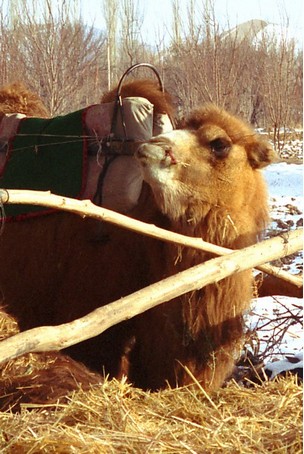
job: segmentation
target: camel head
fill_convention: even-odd
[[[258,217],[266,218],[265,195],[265,185],[260,170],[274,160],[275,154],[270,144],[257,134],[244,122],[213,105],[207,105],[193,113],[182,125],[180,129],[154,137],[148,142],[140,146],[136,156],[141,166],[144,179],[151,188],[156,202],[161,212],[174,221],[183,219],[184,224],[199,223],[212,212],[217,213],[217,217],[229,216],[236,229],[246,230],[246,223],[253,221],[258,224]]]

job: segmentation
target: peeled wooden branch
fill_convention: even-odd
[[[0,363],[19,356],[26,353],[59,350],[78,343],[100,334],[115,324],[131,318],[155,306],[166,302],[185,293],[199,289],[211,283],[216,282],[235,273],[257,266],[265,262],[289,255],[302,248],[302,235],[300,231],[293,231],[286,234],[273,238],[232,253],[224,257],[218,257],[188,269],[109,304],[99,308],[87,315],[70,323],[54,326],[35,328],[18,334],[1,342],[0,347]]]
[[[168,231],[151,224],[146,223],[95,205],[89,200],[78,200],[61,196],[55,195],[48,191],[39,191],[0,189],[0,201],[4,204],[23,204],[40,205],[52,208],[71,212],[86,217],[91,217],[102,221],[111,223],[122,227],[151,237],[158,238],[164,241],[171,242],[196,249],[212,253],[216,255],[223,255],[230,254],[233,250],[221,247],[204,241],[200,238],[194,238]],[[272,275],[289,282],[298,287],[303,287],[302,279],[276,267],[264,264],[255,267],[259,270]]]

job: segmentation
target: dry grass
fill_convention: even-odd
[[[67,404],[52,407],[23,405],[19,414],[4,412],[0,414],[0,452],[5,453],[114,453],[164,453],[168,454],[191,453],[302,453],[302,391],[293,377],[273,382],[268,382],[250,389],[242,388],[233,382],[210,397],[198,386],[168,390],[157,393],[148,393],[134,388],[123,381],[105,381],[102,385],[98,385],[85,392],[80,389],[71,395]]]
[[[0,412],[0,452],[4,454],[54,453],[59,454],[86,453],[90,454],[159,453],[169,454],[196,453],[260,453],[302,453],[302,388],[298,385],[295,376],[246,388],[232,382],[218,392],[208,396],[199,384],[179,389],[170,389],[156,393],[150,393],[134,388],[124,381],[106,380],[102,383],[93,385],[87,390],[78,389],[70,394],[67,399],[56,405],[37,405],[21,404],[21,413]],[[13,361],[2,369],[1,375],[32,372],[48,365],[40,363],[42,357],[33,354]],[[15,322],[1,313],[0,322],[0,337],[5,338],[18,330]]]

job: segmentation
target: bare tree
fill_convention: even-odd
[[[250,110],[246,102],[248,95],[247,89],[242,83],[248,73],[248,43],[244,40],[239,40],[237,36],[223,39],[215,15],[213,2],[209,2],[199,16],[201,20],[196,23],[199,11],[195,5],[195,0],[191,0],[188,10],[188,19],[189,33],[184,25],[184,38],[180,43],[173,41],[170,55],[167,60],[168,72],[167,76],[183,100],[183,112],[186,113],[198,104],[206,101],[210,101],[236,112],[241,109],[248,118]]]
[[[133,0],[121,0],[121,45],[120,49],[122,61],[127,62],[126,66],[130,66],[135,63],[139,62],[141,54],[140,47],[141,31],[143,20],[140,14],[138,3]]]
[[[294,88],[291,99],[292,105],[291,119],[294,126],[302,128],[303,126],[303,50],[299,50],[296,54],[295,60],[293,68],[294,68],[293,72],[294,76]]]
[[[295,80],[294,65],[296,60],[295,55],[295,43],[287,39],[287,36],[282,33],[279,40],[275,35],[269,37],[265,36],[260,45],[264,52],[263,69],[261,66],[261,85],[263,92],[263,99],[265,110],[265,114],[268,120],[268,126],[270,126],[273,132],[273,140],[279,154],[286,139],[286,128],[291,125],[291,118],[292,106],[290,102],[294,98],[295,84]]]
[[[0,83],[1,85],[5,84],[8,78],[9,68],[8,70],[9,64],[9,55],[10,39],[8,31],[9,29],[9,16],[5,12],[4,4],[3,0],[2,0],[0,4],[0,34],[1,38],[0,43]]]
[[[22,79],[43,97],[50,110],[52,115],[67,112],[74,108],[76,109],[88,100],[85,92],[91,92],[94,87],[94,79],[100,60],[100,55],[105,51],[104,38],[100,36],[96,37],[96,32],[93,28],[87,29],[81,21],[72,21],[68,13],[68,2],[61,2],[62,9],[53,10],[52,0],[38,0],[30,6],[27,0],[22,0],[18,3],[19,11],[18,19],[7,32],[11,41],[9,58],[11,63],[9,79]],[[33,4],[39,13],[33,14],[32,8]]]
[[[273,138],[278,149],[282,146],[287,127],[302,125],[303,106],[303,53],[283,34],[280,40],[275,36],[264,35],[261,40],[254,40],[255,33],[244,36],[244,25],[234,30],[227,24],[228,31],[223,33],[217,21],[213,0],[188,0],[187,4],[178,0],[171,0],[172,14],[171,42],[167,46],[162,36],[154,46],[145,42],[142,35],[143,13],[140,9],[138,0],[103,0],[103,9],[106,25],[104,33],[85,25],[77,14],[76,2],[72,0],[16,0],[10,3],[10,9],[0,8],[0,81],[1,85],[14,80],[22,80],[43,98],[53,115],[64,113],[99,101],[101,92],[117,83],[120,76],[132,64],[145,61],[155,64],[160,70],[168,90],[177,98],[182,115],[206,101],[211,101],[246,118],[255,126],[263,126],[273,131]],[[139,78],[146,75],[142,70],[131,75]]]
[[[110,89],[112,85],[112,80],[116,81],[118,76],[117,75],[117,30],[118,8],[118,0],[103,0],[103,8],[106,25],[107,41],[107,62],[108,84],[108,89]]]

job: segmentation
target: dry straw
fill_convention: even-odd
[[[155,393],[150,393],[134,388],[123,379],[121,381],[104,379],[103,383],[93,386],[88,390],[77,389],[68,396],[63,403],[45,405],[21,404],[20,414],[7,411],[0,412],[0,452],[6,454],[54,453],[59,454],[81,453],[94,454],[125,454],[160,453],[169,454],[238,453],[242,454],[251,453],[302,453],[302,390],[294,376],[270,382],[266,382],[246,388],[233,381],[216,393],[208,395],[198,382],[192,386],[176,389],[169,389]],[[19,372],[25,375],[48,365],[40,360],[45,357],[35,354],[30,354],[8,363],[2,371],[2,375]],[[4,329],[3,338],[17,331],[15,323],[3,314],[0,327]]]
[[[23,406],[19,415],[6,412],[0,413],[0,449],[2,453],[97,453],[164,453],[169,454],[194,453],[302,453],[302,392],[294,378],[290,377],[273,382],[267,382],[249,389],[240,386],[233,382],[218,392],[207,397],[200,387],[195,385],[178,389],[170,389],[156,393],[143,392],[122,381],[108,380],[86,392],[79,389],[70,396],[67,404],[54,406]]]

